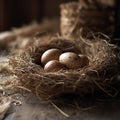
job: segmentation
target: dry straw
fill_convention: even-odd
[[[103,33],[111,36],[113,34],[114,30],[114,11],[113,7],[112,7],[108,5],[102,4],[99,0],[99,2],[96,0],[80,0],[80,2],[72,2],[64,4],[61,4],[60,9],[61,7],[61,23],[60,27],[61,29],[61,33],[64,35],[68,35],[69,37],[69,34],[74,33],[81,28],[86,28],[91,30],[95,32],[101,32]]]
[[[43,33],[47,33],[51,34],[55,33],[59,31],[59,21],[56,17],[56,19],[44,19],[43,22],[40,23],[34,22],[29,25],[24,26],[20,28],[15,28],[9,32],[5,32],[0,34],[0,53],[3,54],[11,55],[12,54],[17,54],[21,51],[33,41],[33,37],[42,36]]]
[[[37,96],[40,97],[47,99],[51,99],[57,96],[58,96],[70,93],[71,94],[83,96],[87,94],[89,94],[93,95],[97,93],[106,94],[104,95],[114,96],[116,95],[118,91],[116,87],[113,88],[113,85],[118,82],[117,79],[113,79],[118,75],[120,64],[120,49],[116,46],[110,44],[104,39],[103,39],[96,37],[93,39],[87,39],[80,37],[78,38],[80,39],[70,40],[65,39],[63,37],[59,37],[54,38],[41,40],[39,41],[19,55],[14,57],[15,58],[11,58],[10,63],[12,67],[13,73],[17,76],[18,80],[18,83],[14,86],[27,92],[31,92]],[[90,64],[89,65],[84,67],[84,68],[74,70],[68,69],[70,70],[63,70],[56,72],[45,72],[40,62],[41,54],[42,56],[43,52],[51,48],[58,48],[62,50],[64,52],[68,51],[72,51],[78,54],[82,53],[83,54],[88,56],[90,60]]]

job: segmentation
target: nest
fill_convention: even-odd
[[[12,67],[13,72],[18,78],[18,83],[16,84],[16,88],[21,88],[30,92],[40,97],[47,99],[51,99],[55,97],[67,94],[72,94],[82,96],[89,94],[93,95],[97,93],[99,93],[112,96],[117,94],[117,89],[116,91],[114,87],[113,89],[113,84],[117,83],[118,81],[113,79],[118,75],[120,64],[120,52],[119,48],[115,46],[110,44],[103,39],[97,38],[89,40],[86,39],[81,37],[79,40],[71,40],[65,39],[62,37],[58,37],[60,38],[52,38],[49,40],[44,40],[36,43],[31,47],[22,53],[18,56],[11,58],[10,63]],[[43,52],[51,48],[56,48],[60,49],[64,52],[71,51],[79,54],[80,53],[88,56],[90,60],[90,64],[89,65],[79,69],[71,70],[73,69],[65,70],[61,70],[57,72],[45,72],[40,62],[41,54],[42,56]]]
[[[72,2],[64,4],[61,4],[60,9],[61,7],[61,24],[60,29],[61,27],[61,33],[68,36],[72,34],[73,33],[75,34],[80,28],[84,28],[90,30],[94,32],[101,32],[107,35],[112,36],[114,31],[114,10],[112,6],[109,6],[101,3],[96,0],[80,0],[80,2]],[[84,34],[87,34],[87,30],[86,33]]]

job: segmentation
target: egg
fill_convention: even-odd
[[[76,69],[80,68],[82,66],[81,59],[76,53],[70,52],[66,52],[62,54],[61,54],[59,58],[59,61],[67,67],[67,68]]]
[[[52,48],[54,49],[49,49],[43,53],[41,57],[41,61],[42,65],[45,65],[48,61],[53,60],[59,60],[59,57],[62,52],[60,49]]]
[[[46,64],[44,67],[44,70],[47,72],[56,72],[62,69],[65,69],[65,66],[63,64],[56,60],[52,60],[47,63]]]
[[[87,56],[85,55],[79,54],[80,59],[81,57],[82,67],[89,65],[89,60]]]

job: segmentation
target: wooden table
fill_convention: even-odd
[[[66,105],[65,105],[59,108],[67,114],[70,116],[68,117],[66,117],[62,114],[54,107],[50,104],[48,103],[44,103],[36,98],[32,96],[33,97],[28,97],[21,106],[19,106],[15,107],[15,106],[10,108],[11,113],[7,116],[6,117],[4,120],[119,120],[120,118],[120,101],[117,101],[105,103],[103,105],[94,107],[90,109],[87,110],[79,108],[70,107],[66,107]]]

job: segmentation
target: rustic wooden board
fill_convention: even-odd
[[[119,120],[120,116],[120,101],[109,102],[102,105],[98,107],[92,108],[87,110],[83,109],[83,110],[79,108],[70,107],[66,107],[66,105],[65,105],[62,107],[60,107],[61,109],[62,110],[70,116],[68,117],[66,117],[60,113],[57,109],[50,104],[46,103],[44,103],[36,98],[32,96],[33,97],[28,97],[24,102],[22,106],[12,107],[11,107],[10,111],[13,112],[9,114],[4,120]]]

